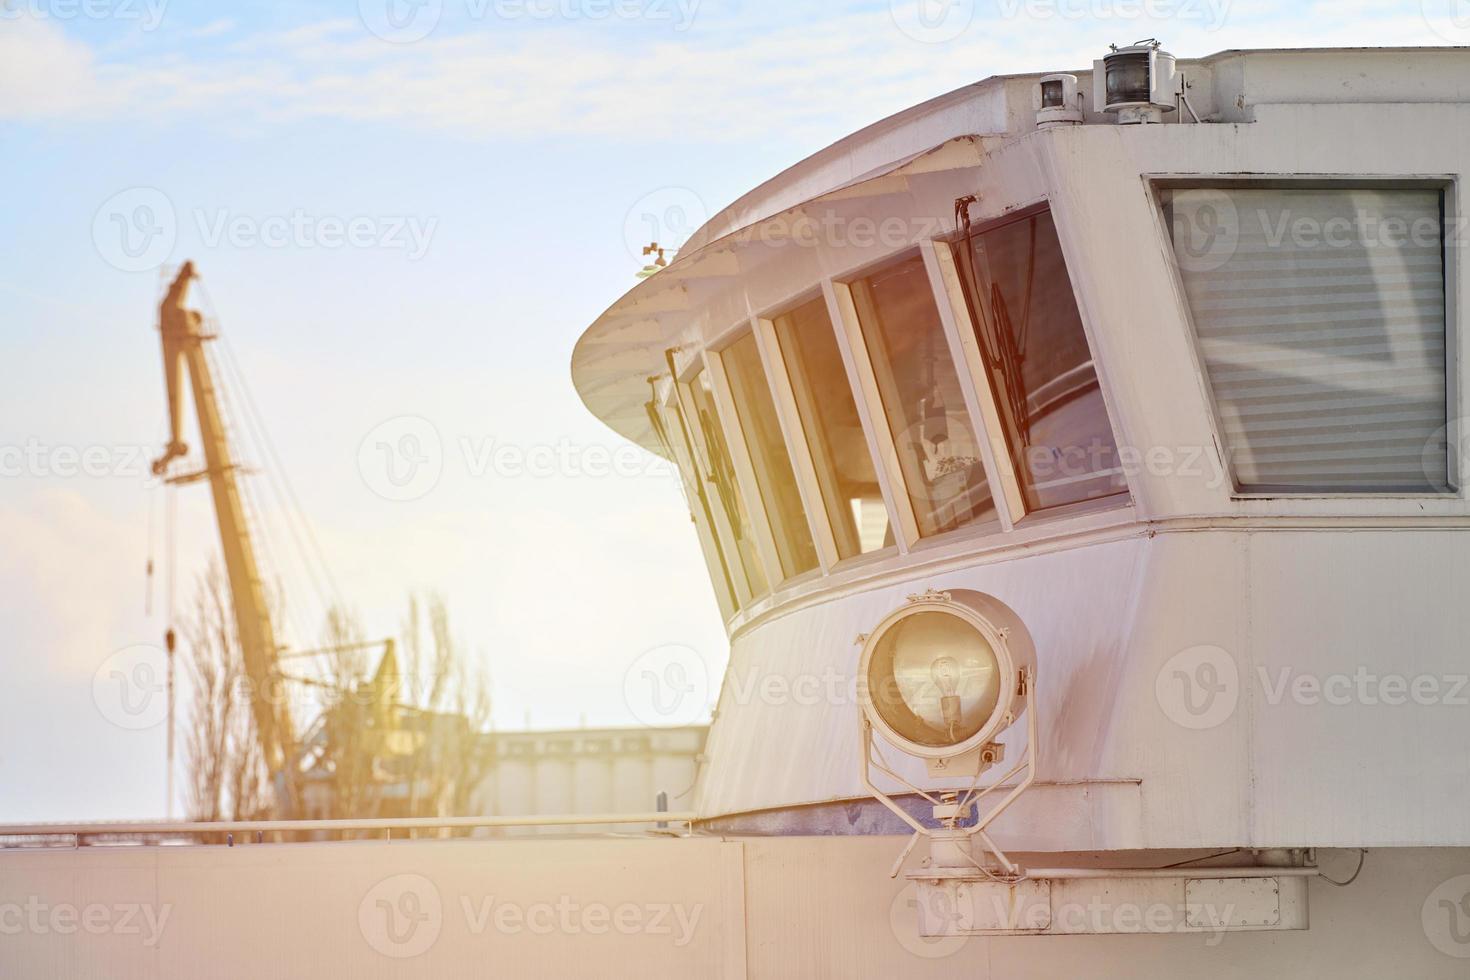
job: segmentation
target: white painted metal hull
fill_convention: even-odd
[[[1148,931],[1149,907],[1080,905],[1068,914],[1140,934],[920,938],[913,886],[886,876],[898,839],[849,837],[730,840],[579,840],[416,842],[0,852],[0,961],[8,978],[107,977],[111,980],[362,977],[667,978],[890,978],[1221,977],[1366,977],[1461,978],[1470,954],[1470,918],[1452,908],[1470,886],[1470,850],[1419,849],[1373,851],[1359,881],[1350,890],[1310,881],[1310,931],[1156,934]],[[1351,869],[1351,855],[1329,855],[1333,868]]]

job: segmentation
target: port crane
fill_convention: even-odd
[[[207,480],[210,485],[221,547],[244,666],[250,686],[250,705],[268,773],[276,792],[276,805],[283,819],[297,814],[299,798],[294,731],[280,668],[281,652],[240,492],[238,465],[231,452],[216,382],[204,345],[217,336],[207,331],[202,313],[187,306],[191,284],[197,275],[193,262],[186,261],[169,287],[158,310],[169,418],[168,442],[161,456],[151,464],[153,473],[173,486]],[[204,470],[175,473],[189,449],[183,438],[184,415],[183,384],[187,373],[204,459]]]

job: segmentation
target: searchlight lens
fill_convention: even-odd
[[[997,656],[989,641],[974,627],[957,616],[937,611],[921,611],[897,621],[885,632],[873,650],[866,681],[874,710],[899,735],[923,746],[941,747],[956,745],[976,735],[994,715],[1001,693],[1001,673]]]

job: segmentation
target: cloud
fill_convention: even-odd
[[[700,10],[687,32],[659,23],[613,24],[569,16],[555,20],[448,19],[416,43],[388,43],[351,18],[244,35],[229,21],[152,36],[146,48],[107,60],[51,23],[18,20],[0,35],[0,86],[11,94],[0,115],[81,119],[134,117],[259,127],[331,119],[446,131],[472,139],[525,139],[566,136],[629,140],[731,142],[757,135],[796,135],[804,145],[820,145],[877,118],[988,75],[1083,67],[1110,41],[1158,32],[1180,55],[1195,56],[1227,48],[1299,44],[1434,43],[1424,19],[1407,7],[1324,19],[1310,11],[1291,13],[1237,0],[1157,2],[1157,10],[1179,10],[1164,19],[1123,18],[1118,11],[1154,9],[1131,0],[976,0],[973,20],[955,38],[927,36],[888,7],[840,10],[808,23],[771,15]],[[202,34],[229,36],[206,51],[185,42]],[[1185,15],[1208,6],[1211,17]]]
[[[69,38],[58,23],[32,18],[6,19],[0,27],[0,91],[6,94],[0,106],[0,117],[74,117],[109,111],[117,105],[116,99],[102,84],[92,51],[86,44]]]

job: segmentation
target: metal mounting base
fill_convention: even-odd
[[[1307,930],[1308,926],[1307,878],[1316,875],[1316,869],[1252,867],[1154,871],[1057,869],[1031,871],[1015,882],[995,881],[972,870],[931,868],[905,874],[916,884],[919,934],[927,938],[978,935],[1220,934],[1243,931]]]

